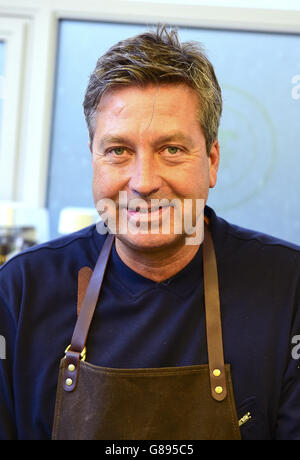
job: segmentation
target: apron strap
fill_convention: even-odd
[[[80,309],[80,313],[76,323],[71,342],[71,344],[66,351],[66,359],[64,377],[64,389],[69,392],[74,390],[76,387],[78,376],[79,362],[81,359],[85,360],[85,345],[88,333],[97,303],[104,276],[107,265],[114,240],[114,234],[108,234],[106,238],[97,261],[87,288],[85,296]]]
[[[207,345],[208,351],[208,359],[210,376],[211,392],[213,398],[218,401],[224,400],[227,394],[227,390],[224,360],[220,304],[218,276],[215,252],[211,232],[207,224],[204,224],[203,256],[204,291],[206,318]]]
[[[90,267],[86,266],[84,266],[79,270],[78,275],[78,283],[77,304],[77,316],[78,318],[87,288],[92,275],[93,271]]]

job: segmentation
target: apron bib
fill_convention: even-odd
[[[205,224],[203,251],[204,290],[208,355],[208,364],[176,367],[126,369],[110,368],[93,365],[85,361],[86,355],[85,345],[89,329],[97,303],[111,249],[114,242],[114,235],[108,234],[91,277],[84,275],[85,280],[88,284],[70,345],[61,361],[58,381],[52,439],[57,440],[241,440],[235,404],[229,364],[224,364],[217,266],[212,238],[207,225]],[[79,286],[79,293],[82,298],[82,290]]]

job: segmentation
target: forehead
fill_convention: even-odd
[[[97,124],[101,131],[107,126],[131,123],[140,125],[141,129],[146,127],[155,126],[159,127],[162,123],[170,127],[175,124],[186,125],[195,125],[199,130],[198,111],[199,106],[198,97],[195,91],[185,84],[169,84],[159,86],[153,85],[149,85],[145,87],[131,86],[111,89],[104,94],[101,99],[97,109]]]

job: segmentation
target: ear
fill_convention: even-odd
[[[212,188],[216,185],[217,179],[217,174],[219,165],[220,153],[220,149],[218,140],[215,140],[211,148],[209,156],[209,187]]]

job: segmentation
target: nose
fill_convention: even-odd
[[[142,153],[141,155],[137,155],[136,161],[134,165],[131,177],[129,183],[130,190],[139,196],[146,198],[146,197],[150,197],[156,193],[161,187],[162,180],[159,174],[158,166],[155,162],[154,156]]]

